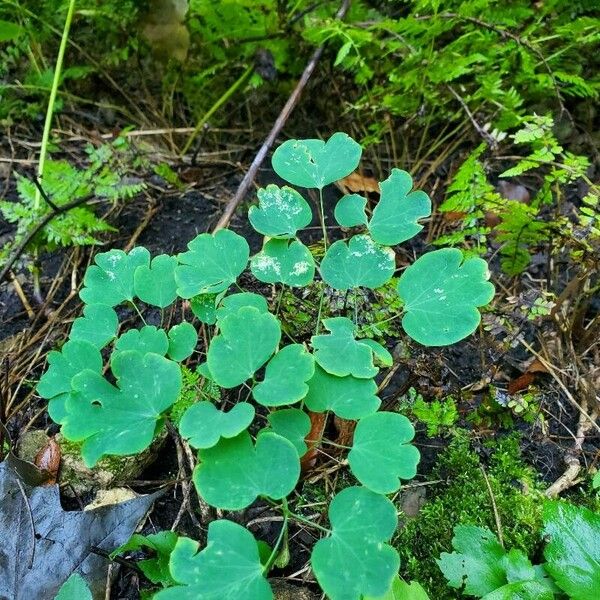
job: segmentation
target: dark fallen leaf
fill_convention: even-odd
[[[61,506],[58,486],[42,487],[31,487],[22,481],[13,467],[5,461],[0,466],[0,541],[0,599],[21,600],[51,600],[73,572],[79,573],[88,582],[94,598],[104,598],[108,562],[105,558],[92,553],[92,547],[98,547],[109,552],[127,541],[154,501],[161,494],[146,495],[127,502],[88,511],[64,511]]]
[[[8,441],[9,451],[2,464],[8,465],[14,472],[18,474],[21,480],[27,485],[32,486],[43,485],[51,478],[51,474],[44,470],[39,469],[36,465],[31,462],[19,458],[13,451],[13,443],[8,431],[3,423],[0,422],[0,431],[4,434],[4,439]]]
[[[535,380],[536,374],[541,373],[548,373],[547,368],[536,358],[531,363],[523,374],[509,382],[507,389],[509,395],[513,395],[528,388]]]

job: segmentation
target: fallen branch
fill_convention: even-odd
[[[282,109],[271,130],[254,159],[250,167],[239,186],[234,196],[227,204],[218,222],[214,227],[213,232],[226,227],[240,203],[247,193],[255,178],[259,168],[296,105],[302,92],[310,79],[324,50],[324,44],[315,50],[303,72],[295,88]],[[346,15],[350,5],[350,0],[344,0],[334,18],[341,19]]]

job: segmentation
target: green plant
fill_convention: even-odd
[[[455,526],[452,544],[455,551],[451,554],[443,553],[437,562],[448,581],[449,586],[462,590],[463,594],[489,600],[511,600],[515,598],[550,600],[565,593],[574,600],[594,600],[600,587],[600,517],[587,509],[556,501],[545,503],[543,533],[548,541],[543,553],[547,563],[534,566],[525,553],[515,548],[506,550],[490,529],[466,525]]]
[[[407,240],[423,228],[417,220],[430,214],[430,201],[424,192],[412,191],[412,180],[406,172],[395,169],[382,187],[382,196],[369,218],[363,208],[353,212],[364,232],[329,244],[323,227],[325,252],[320,264],[298,237],[298,231],[310,223],[312,212],[306,200],[293,188],[270,186],[258,193],[258,205],[250,208],[249,219],[256,230],[267,236],[262,250],[251,258],[247,241],[229,229],[197,236],[177,257],[162,255],[152,259],[144,247],[98,254],[86,273],[80,297],[86,304],[83,316],[74,321],[68,343],[48,357],[49,367],[38,384],[38,392],[49,401],[49,413],[67,439],[82,442],[82,457],[90,468],[104,455],[126,455],[148,448],[182,391],[181,362],[195,353],[198,336],[194,325],[186,321],[167,330],[146,324],[118,335],[117,305],[127,304],[143,318],[140,302],[161,313],[179,298],[189,300],[193,312],[206,326],[215,325],[199,373],[223,391],[240,388],[245,396],[226,413],[207,398],[190,406],[179,421],[179,432],[198,452],[199,461],[192,478],[199,494],[211,507],[239,511],[264,496],[283,514],[282,532],[265,565],[260,561],[258,543],[244,527],[225,519],[210,523],[206,549],[189,539],[179,538],[171,555],[169,572],[178,585],[158,593],[157,598],[172,598],[185,593],[204,598],[238,598],[242,593],[259,600],[273,597],[265,577],[282,549],[289,521],[299,521],[325,534],[313,548],[312,567],[322,588],[334,600],[386,594],[399,567],[399,555],[388,543],[397,525],[396,509],[386,495],[398,491],[403,480],[414,477],[420,453],[410,442],[415,432],[406,416],[381,410],[374,376],[393,359],[384,346],[370,338],[360,338],[356,323],[344,316],[321,317],[325,287],[358,293],[357,287],[376,288],[386,284],[396,272],[393,245]],[[443,249],[425,254],[403,272],[395,288],[403,303],[402,325],[408,336],[425,345],[449,345],[473,333],[480,321],[478,307],[489,303],[494,293],[485,262],[479,258],[463,259],[460,250]],[[307,410],[358,421],[348,456],[350,470],[359,483],[341,490],[329,505],[329,529],[290,510],[287,499],[297,485],[310,426]],[[345,134],[336,133],[328,140],[289,140],[277,149],[272,160],[277,173],[292,184],[320,190],[319,217],[324,224],[322,189],[357,168],[362,148]],[[323,281],[313,337],[305,343],[285,340],[278,314],[271,313],[265,297],[244,290],[228,294],[250,262],[250,272],[261,282],[297,288],[311,285],[317,271]],[[116,386],[104,376],[102,353],[112,343],[109,362]],[[268,426],[259,430],[252,400],[268,419]],[[337,445],[324,437],[316,442]]]
[[[455,400],[450,396],[441,400],[434,400],[428,403],[419,395],[412,406],[412,412],[417,419],[427,425],[427,437],[437,436],[440,430],[453,427],[459,416],[457,409]]]

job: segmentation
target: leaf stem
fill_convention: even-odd
[[[287,499],[283,498],[282,502],[283,516],[283,521],[282,526],[275,544],[271,553],[268,560],[263,568],[263,573],[267,574],[269,572],[277,558],[279,547],[280,546],[288,527],[288,519],[291,513],[288,508]]]
[[[288,512],[288,517],[292,519],[300,522],[319,530],[327,534],[331,534],[331,530],[328,529],[306,518],[296,514],[292,512]]]
[[[323,236],[323,241],[325,253],[327,251],[328,243],[328,238],[327,231],[325,223],[324,204],[323,197],[323,189],[319,187],[319,214]]]
[[[147,324],[141,312],[138,307],[132,299],[130,302],[133,307],[140,318],[146,327]]]

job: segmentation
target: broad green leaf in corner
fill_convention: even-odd
[[[385,348],[372,340],[355,340],[356,327],[352,321],[345,317],[334,317],[323,320],[323,324],[330,333],[323,335],[316,335],[311,338],[311,344],[315,350],[315,360],[322,368],[330,374],[342,377],[349,375],[358,378],[371,378],[378,374],[379,369],[374,366],[374,354],[388,364],[391,357]]]
[[[286,186],[282,187],[272,184],[264,188],[259,189],[257,193],[260,205],[250,207],[248,217],[253,228],[259,233],[272,238],[293,238],[298,230],[309,225],[313,216],[310,207],[304,198],[295,190]]]
[[[544,525],[544,535],[549,537],[549,541],[544,550],[544,555],[547,561],[545,569],[553,578],[556,584],[574,600],[597,600],[600,587],[600,516],[584,507],[576,506],[560,501],[548,501],[544,507],[543,513]]]
[[[163,254],[155,257],[149,265],[141,265],[135,270],[134,277],[134,285],[135,295],[142,301],[157,307],[164,308],[173,303],[177,296],[177,287],[174,274],[177,263],[177,258]]]
[[[367,225],[367,216],[365,210],[367,199],[357,194],[350,194],[342,197],[338,202],[335,208],[334,213],[335,218],[340,226],[348,228],[363,225]]]
[[[179,430],[182,437],[188,440],[191,446],[198,449],[210,448],[216,445],[221,437],[226,438],[231,438],[235,437],[248,428],[254,419],[255,411],[253,406],[246,402],[237,403],[227,413],[216,408],[211,402],[202,401],[191,405],[184,414],[179,425]]]
[[[49,400],[48,411],[54,422],[61,423],[66,414],[65,404],[72,392],[71,381],[73,377],[83,370],[88,369],[100,374],[103,366],[102,357],[98,348],[89,342],[73,340],[65,343],[60,352],[56,351],[49,352],[47,359],[48,367],[38,383],[37,390],[41,397]]]
[[[55,597],[55,600],[92,600],[92,594],[86,582],[81,575],[74,571],[71,575],[61,587],[58,593]]]
[[[302,410],[295,408],[275,410],[267,416],[271,428],[274,432],[290,441],[296,449],[300,458],[307,452],[307,446],[304,440],[311,430],[311,422],[309,416]]]
[[[222,229],[213,234],[204,233],[199,235],[188,243],[188,251],[178,255],[177,259],[179,263],[175,270],[175,278],[177,285],[177,292],[180,297],[188,299],[201,294],[217,293],[225,290],[236,281],[237,277],[243,272],[247,265],[249,256],[249,245],[243,237],[227,229]]]
[[[197,542],[185,537],[179,539],[171,555],[170,562],[171,577],[179,584],[159,592],[153,597],[157,600],[239,600],[243,598],[254,600],[273,600],[273,594],[269,584],[264,576],[257,543],[251,533],[240,525],[226,519],[210,522],[208,529],[207,545],[201,552]]]
[[[148,266],[150,262],[150,254],[146,248],[136,247],[127,254],[120,250],[114,250],[96,255],[95,264],[87,268],[84,278],[84,286],[79,295],[86,304],[102,304],[113,307],[125,301],[132,301],[135,295],[134,284],[134,273],[139,266]]]
[[[351,376],[339,377],[328,373],[316,364],[314,376],[308,381],[309,390],[304,399],[306,406],[311,410],[315,412],[333,411],[338,417],[351,420],[363,418],[376,412],[381,402],[377,395],[377,385],[373,379],[359,379]]]
[[[164,356],[167,352],[169,344],[166,332],[154,326],[143,326],[140,330],[132,329],[121,335],[116,341],[114,347],[113,354],[115,357],[117,353],[125,351],[136,351],[142,354],[150,352]]]
[[[265,406],[280,406],[297,402],[306,396],[308,389],[307,381],[314,375],[314,357],[300,344],[292,344],[283,348],[273,356],[266,367],[264,380],[253,388],[253,395],[256,401]]]
[[[172,360],[181,361],[189,357],[193,352],[196,346],[198,339],[198,335],[196,330],[192,324],[188,322],[183,322],[169,329],[168,336],[169,340],[168,355]]]
[[[465,594],[481,597],[501,587],[507,583],[506,575],[502,563],[505,552],[493,533],[487,529],[475,526],[457,525],[454,529],[454,536],[452,540],[453,553],[442,553],[437,563],[447,580],[450,587],[457,589],[463,588]]]
[[[251,259],[251,271],[258,280],[267,283],[281,283],[294,287],[304,287],[311,283],[314,278],[315,268],[314,259],[309,249],[303,244],[296,240],[291,241],[276,239],[271,239],[266,242],[261,251]]]
[[[420,459],[420,454],[417,448],[409,443],[414,437],[414,428],[406,417],[397,413],[387,412],[377,412],[359,420],[355,430],[352,448],[348,455],[348,461],[352,472],[363,485],[374,492],[384,494],[392,493],[400,489],[400,479],[411,480],[416,474],[417,465]]]
[[[246,306],[219,319],[220,333],[211,340],[207,355],[207,364],[213,380],[222,387],[231,388],[241,384],[253,376],[256,371],[268,360],[275,351],[281,338],[281,329],[278,321],[270,312],[263,313],[257,308]]]
[[[489,275],[487,263],[482,259],[477,257],[465,259],[460,249],[447,248],[427,253],[422,256],[403,273],[398,282],[397,290],[404,303],[405,314],[402,320],[402,325],[407,334],[416,341],[427,346],[443,346],[455,343],[472,334],[480,323],[481,317],[478,307],[484,306],[492,300],[494,293],[494,285],[488,281]]]
[[[0,20],[0,42],[4,42],[13,40],[20,36],[24,31],[22,27],[16,23]]]
[[[296,186],[321,189],[327,185],[339,180],[353,172],[358,166],[362,152],[361,146],[346,134],[339,132],[332,135],[327,142],[318,139],[288,140],[278,147],[272,156],[272,166],[276,173],[283,179]]]
[[[329,507],[329,517],[332,530],[330,536],[318,541],[312,551],[311,564],[317,580],[324,591],[331,600],[359,600],[364,596],[381,596],[389,590],[400,563],[397,551],[387,544],[397,527],[397,516],[395,507],[385,496],[379,495],[361,487],[348,487],[335,496]]]
[[[422,230],[423,226],[417,221],[431,214],[431,200],[425,192],[419,191],[411,191],[413,183],[412,178],[405,170],[393,169],[389,178],[380,184],[381,190],[381,197],[373,212],[372,217],[368,225],[371,235],[376,242],[386,245],[395,245],[403,242],[411,238]]]
[[[276,433],[264,431],[259,434],[254,446],[248,432],[244,431],[232,439],[223,438],[213,447],[199,451],[199,463],[194,472],[193,479],[199,494],[209,505],[228,510],[240,510],[250,505],[259,496],[266,496],[278,500],[288,495],[294,488],[300,476],[300,464],[297,450],[291,442]]]
[[[153,440],[162,415],[178,399],[182,381],[180,368],[176,363],[156,354],[149,353],[144,355],[134,351],[124,351],[114,356],[111,363],[111,370],[117,379],[118,387],[114,386],[100,374],[87,368],[72,378],[73,393],[66,403],[66,414],[62,421],[62,432],[68,440],[83,442],[81,451],[85,464],[92,468],[103,455],[126,455],[138,453],[148,447]]]
[[[78,318],[73,322],[69,338],[71,340],[86,341],[90,343],[100,350],[116,337],[118,325],[118,317],[115,311],[111,307],[101,304],[92,304],[84,307],[83,316]]]
[[[430,600],[430,598],[421,585],[417,581],[408,582],[404,581],[398,576],[396,576],[393,581],[390,590],[385,594],[377,597],[369,596],[365,596],[364,600]]]
[[[322,261],[320,269],[323,280],[332,288],[340,290],[345,290],[356,287],[367,287],[373,289],[380,287],[389,281],[395,273],[395,255],[391,248],[379,245],[368,235],[361,234],[351,238],[347,244],[343,239],[333,243],[329,248]]]

